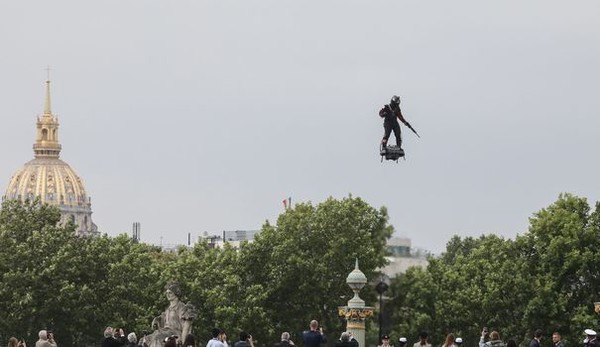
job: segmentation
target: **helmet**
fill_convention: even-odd
[[[400,97],[396,95],[394,95],[391,99],[391,103],[398,104],[400,103]]]

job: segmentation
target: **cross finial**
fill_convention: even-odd
[[[48,65],[46,69],[45,69],[47,72],[47,81],[50,81],[50,71],[51,69],[49,65]]]

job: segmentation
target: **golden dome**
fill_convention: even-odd
[[[25,164],[23,168],[16,172],[11,179],[5,194],[6,199],[32,200],[38,197],[42,203],[47,203],[52,205],[81,206],[88,206],[89,203],[82,180],[76,174],[67,163],[57,158],[36,158]]]
[[[62,147],[58,141],[58,120],[50,111],[50,81],[46,81],[46,96],[44,114],[37,119],[37,132],[36,141],[33,146],[35,158],[27,163],[13,175],[2,199],[25,200],[39,198],[40,202],[58,206],[61,212],[61,222],[72,221],[77,225],[77,234],[92,235],[98,233],[96,225],[91,221],[91,200],[87,195],[82,180],[71,168],[68,164],[58,158]]]

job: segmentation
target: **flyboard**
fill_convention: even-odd
[[[401,158],[405,157],[405,153],[403,149],[395,145],[383,146],[381,143],[380,148],[381,162],[383,162],[383,159],[390,160],[398,162],[399,158]]]

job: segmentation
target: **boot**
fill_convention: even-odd
[[[382,156],[386,154],[387,152],[386,147],[386,143],[382,142],[380,145],[380,153]]]

